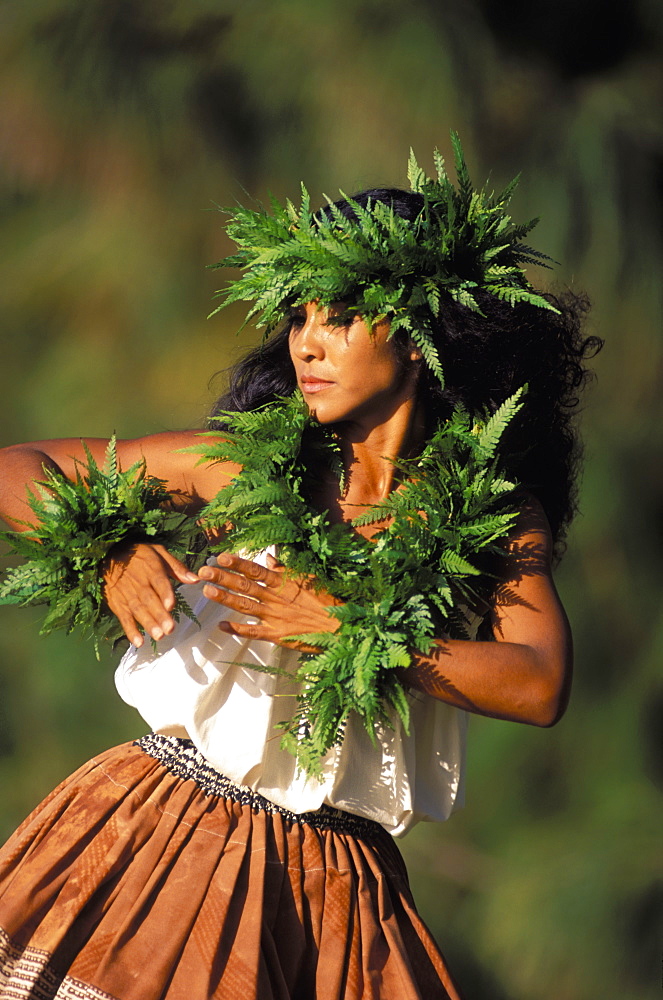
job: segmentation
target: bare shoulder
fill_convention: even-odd
[[[517,553],[527,546],[531,549],[536,548],[543,559],[544,555],[550,565],[553,549],[553,541],[549,522],[541,502],[533,494],[525,493],[517,520],[508,540],[506,547],[506,555]]]
[[[553,539],[548,519],[540,501],[531,494],[525,494],[519,514],[514,526],[504,545],[504,553],[497,568],[497,575],[502,582],[497,591],[526,585],[528,580],[532,583],[536,579],[546,579],[552,584],[552,571]]]
[[[522,641],[525,635],[530,643],[546,642],[563,649],[570,648],[570,633],[567,619],[553,579],[552,568],[553,541],[549,524],[541,503],[534,496],[526,495],[520,515],[506,545],[498,573],[499,581],[496,588],[492,616],[493,634],[498,641]]]

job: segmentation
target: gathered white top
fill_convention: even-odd
[[[135,708],[155,732],[190,738],[211,765],[236,783],[247,786],[283,808],[299,813],[317,810],[323,803],[376,821],[397,837],[422,820],[445,820],[463,801],[463,780],[467,713],[429,696],[411,691],[411,722],[409,736],[395,717],[394,728],[378,727],[374,745],[356,715],[349,717],[342,745],[332,748],[322,761],[322,777],[308,777],[298,770],[294,756],[280,748],[279,722],[291,718],[296,708],[297,687],[288,675],[296,665],[298,653],[265,641],[248,640],[222,632],[218,627],[219,620],[252,620],[203,597],[201,584],[181,586],[182,595],[192,608],[199,624],[183,617],[172,634],[161,640],[155,653],[148,641],[139,649],[131,646],[116,670],[116,685],[122,699]],[[279,675],[262,672],[264,665],[280,668]],[[266,552],[255,560],[264,563]]]

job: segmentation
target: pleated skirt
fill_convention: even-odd
[[[304,1000],[460,1000],[441,953],[415,910],[403,861],[392,838],[377,824],[330,809],[296,818],[212,772],[187,742],[154,736],[101,753],[61,784],[25,821],[0,852],[0,998],[10,1000]]]

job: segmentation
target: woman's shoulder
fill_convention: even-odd
[[[534,494],[526,490],[522,490],[519,497],[519,509],[517,518],[506,542],[506,551],[513,553],[526,546],[535,546],[540,555],[550,563],[553,555],[553,538],[549,521],[542,503]]]

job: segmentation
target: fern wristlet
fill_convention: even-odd
[[[162,481],[148,475],[144,462],[137,462],[124,472],[118,467],[114,437],[109,443],[104,469],[99,468],[89,451],[87,465],[77,463],[76,480],[70,480],[60,473],[45,467],[43,480],[29,494],[29,505],[38,520],[37,525],[24,532],[3,532],[0,536],[24,562],[6,572],[0,586],[0,604],[47,605],[48,611],[41,630],[42,635],[62,628],[67,634],[78,628],[86,635],[93,635],[96,647],[100,638],[115,639],[123,636],[122,628],[105,604],[103,596],[103,564],[116,544],[142,541],[165,545],[178,559],[185,556],[195,529],[190,519],[163,509],[170,499]]]

